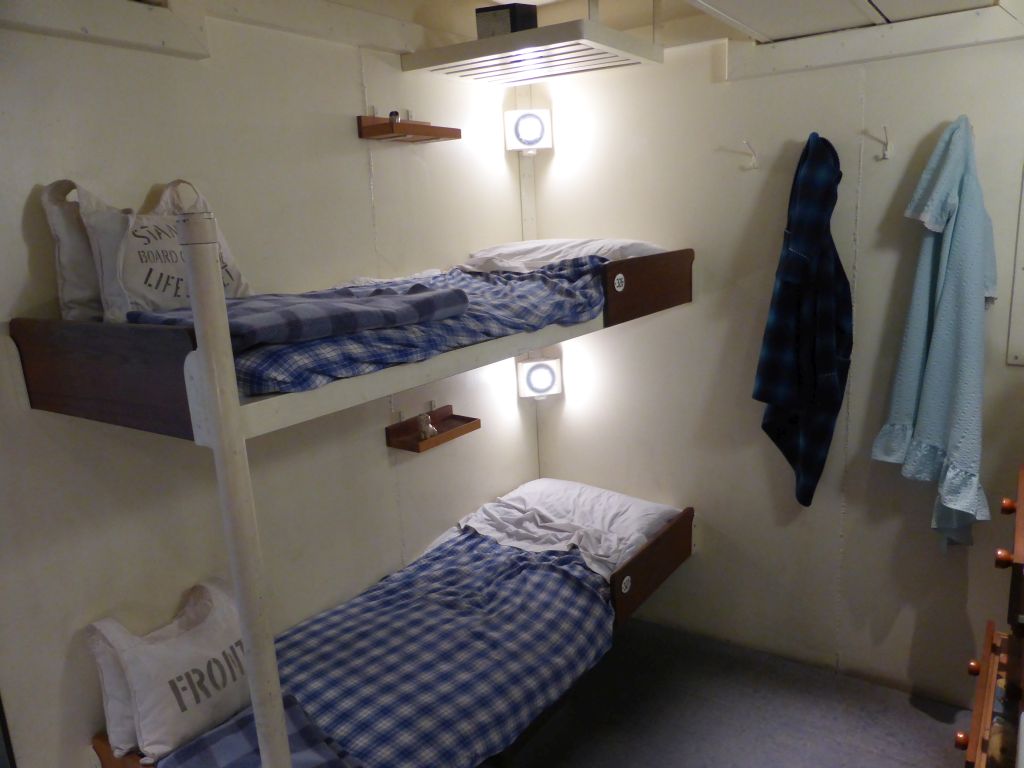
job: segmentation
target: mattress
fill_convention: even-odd
[[[482,273],[456,268],[444,272],[386,281],[375,281],[371,286],[353,286],[343,289],[357,297],[386,291],[399,296],[464,296],[467,301],[464,311],[437,319],[370,329],[283,344],[262,344],[236,354],[235,363],[240,393],[249,396],[312,390],[334,380],[370,373],[395,364],[422,361],[450,350],[517,333],[535,331],[550,325],[573,325],[593,319],[601,313],[605,301],[600,277],[603,257],[587,256],[558,261],[528,273],[495,272]],[[128,318],[133,322],[190,326],[193,321],[190,308],[161,313],[132,313]],[[263,301],[263,297],[236,300],[237,304]],[[441,307],[452,307],[450,300]]]

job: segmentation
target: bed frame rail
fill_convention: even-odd
[[[673,572],[692,552],[692,529],[694,513],[693,508],[686,508],[631,558],[613,573],[610,579],[612,604],[615,612],[615,627],[622,625],[635,611]]]
[[[191,329],[163,326],[15,318],[10,321],[10,334],[18,349],[32,408],[65,414],[192,440],[193,434],[183,370],[185,357],[196,348],[195,334]]]
[[[692,266],[695,255],[693,249],[685,249],[608,263],[605,267],[603,281],[605,299],[604,326],[608,327],[692,301]]]

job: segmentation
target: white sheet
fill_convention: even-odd
[[[588,567],[607,579],[670,520],[680,513],[675,508],[580,483],[544,478],[527,483],[460,520],[459,527],[468,527],[501,543],[528,551],[541,551],[579,549]],[[449,530],[436,544],[453,535]]]
[[[575,547],[579,548],[587,566],[607,580],[619,565],[647,541],[639,533],[623,537],[611,532],[555,518],[536,509],[524,512],[501,500],[484,505],[475,512],[460,521],[460,526],[471,528],[479,533],[492,537],[501,544],[535,552],[556,550],[567,551]]]
[[[646,539],[653,537],[667,522],[679,514],[678,508],[582,483],[550,478],[540,478],[528,482],[502,496],[501,500],[523,511],[538,509],[558,520],[568,520],[585,527],[608,531],[623,537],[639,534]]]
[[[445,531],[427,547],[426,552],[458,535],[463,528],[470,528],[504,545],[532,552],[563,551],[578,547],[589,568],[609,581],[614,570],[627,561],[666,525],[681,513],[677,508],[648,501],[584,483],[543,477],[524,483],[496,501],[487,503]]]
[[[617,239],[545,239],[514,242],[494,246],[472,253],[467,261],[458,268],[472,272],[485,272],[504,271],[524,273],[536,270],[548,264],[576,257],[595,255],[613,261],[665,252],[666,248],[644,241]]]

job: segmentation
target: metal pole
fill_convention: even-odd
[[[248,678],[262,764],[266,768],[292,768],[287,737],[274,644],[266,612],[262,559],[249,466],[241,418],[234,363],[229,334],[214,218],[210,213],[183,214],[177,220],[180,244],[188,267],[196,336],[202,371],[201,386],[209,420],[211,449],[214,455],[224,530],[241,623]]]

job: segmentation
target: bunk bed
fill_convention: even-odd
[[[210,444],[201,390],[196,331],[189,327],[16,318],[10,322],[10,334],[18,349],[32,408],[45,410]],[[399,365],[337,381],[308,391],[241,398],[243,433],[250,438],[543,347],[691,301],[693,250],[685,249],[606,263],[602,275],[604,306],[601,316],[577,325],[553,325],[534,332],[510,335],[459,348],[419,363]]]
[[[339,380],[313,390],[256,397],[240,396],[218,257],[216,223],[209,213],[184,214],[178,221],[179,240],[189,271],[193,328],[26,319],[12,319],[9,329],[21,362],[31,407],[191,440],[213,450],[227,547],[244,645],[253,716],[263,766],[285,768],[291,764],[274,643],[266,613],[261,554],[246,447],[247,439],[691,301],[693,250],[660,253],[609,263],[602,274],[605,301],[602,314],[587,322],[498,338],[441,354],[423,362],[391,367],[367,375]],[[690,509],[611,577],[610,588],[617,622],[623,620],[689,553]]]
[[[635,500],[633,509],[621,501],[630,497],[576,483],[539,478],[486,505],[430,546],[424,555],[352,599],[285,630],[275,640],[285,700],[300,707],[320,740],[333,742],[346,760],[359,767],[444,765],[448,768],[473,768],[496,754],[511,755],[518,741],[611,646],[613,632],[691,552],[692,512]],[[548,538],[531,551],[522,550],[482,523],[498,512],[521,544],[530,542],[529,522],[515,526],[514,519],[539,517],[547,535],[569,527],[575,513],[560,502],[566,496],[580,496],[578,518],[591,536],[608,527],[618,533],[583,541],[579,547],[557,549]],[[245,710],[161,758],[176,768],[195,768],[224,731],[235,735],[250,724]],[[140,768],[139,754],[115,757],[108,739],[99,734],[93,744],[104,768]],[[646,524],[638,525],[637,507],[656,511]],[[624,514],[634,515],[624,528],[638,533],[628,545],[623,530]],[[601,508],[617,510],[598,522]],[[567,490],[558,499],[546,489]],[[243,750],[251,750],[252,738],[247,738]]]

